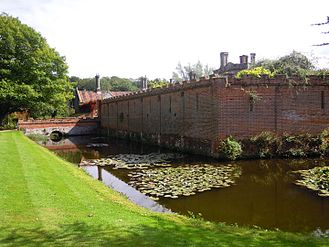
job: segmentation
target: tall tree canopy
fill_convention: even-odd
[[[125,78],[121,78],[116,76],[108,77],[106,76],[101,78],[101,89],[107,91],[136,91],[138,90],[138,86],[133,81],[133,80]],[[75,76],[71,76],[73,77],[70,77],[70,81],[77,83],[77,87],[80,89],[95,90],[95,78],[80,78]]]
[[[112,78],[106,77],[104,77],[102,82],[103,84],[107,82],[108,82],[108,88],[105,88],[105,90],[118,91],[137,91],[138,89],[137,85],[131,80],[126,78],[122,78],[115,76],[110,77]]]
[[[308,74],[315,69],[315,67],[309,58],[301,53],[296,51],[294,51],[288,55],[278,58],[280,59],[272,60],[268,59],[262,60],[257,62],[253,67],[262,67],[270,71],[275,74],[284,74],[288,76],[296,75],[303,76],[307,75]]]
[[[190,78],[190,73],[192,72],[195,76],[196,79],[198,79],[203,76],[208,76],[211,74],[213,74],[213,68],[212,68],[207,65],[203,65],[199,60],[196,64],[192,64],[191,66],[190,62],[188,65],[184,66],[179,62],[176,68],[176,69],[175,73],[174,71],[172,77],[174,81],[178,81],[189,80]]]
[[[55,112],[60,115],[64,115],[68,109],[67,104],[68,100],[73,97],[72,88],[72,84],[68,81],[67,72],[68,67],[65,62],[65,58],[61,56],[52,48],[50,48],[45,39],[37,32],[33,28],[21,23],[18,19],[3,13],[0,16],[0,124],[6,115],[13,112],[23,110],[28,110],[33,117],[48,116]]]

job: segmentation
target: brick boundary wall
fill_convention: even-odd
[[[248,76],[238,79],[234,77],[213,77],[209,79],[202,78],[198,81],[186,81],[162,88],[137,92],[124,96],[107,99],[101,102],[100,117],[102,132],[111,134],[144,140],[153,144],[189,151],[200,154],[217,157],[217,148],[220,140],[230,135],[238,139],[249,138],[265,131],[270,131],[280,135],[306,133],[316,134],[329,126],[329,80],[314,76],[308,77],[306,81],[296,78],[287,79],[280,75],[273,78],[263,77],[258,79]]]
[[[20,120],[18,123],[19,130],[23,130],[25,134],[38,133],[38,134],[49,135],[54,131],[58,131],[64,134],[71,135],[82,135],[95,134],[98,132],[100,120],[98,119],[93,119],[71,118],[54,118],[56,119],[51,119],[39,120],[41,119],[24,121]]]

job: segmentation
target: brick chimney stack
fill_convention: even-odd
[[[146,74],[145,77],[142,77],[142,90],[147,90],[148,88],[148,84]]]
[[[96,82],[96,92],[97,94],[101,94],[101,91],[100,78],[99,74],[96,74],[95,78]]]
[[[256,59],[255,56],[256,58],[256,53],[250,53],[250,61],[251,65],[254,65],[256,63]]]
[[[241,55],[240,58],[240,64],[248,64],[248,56],[246,55]]]
[[[226,66],[228,62],[228,52],[221,52],[220,55],[220,68],[222,68]]]

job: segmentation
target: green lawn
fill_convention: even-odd
[[[18,132],[0,132],[0,246],[208,246],[329,246],[329,239],[317,239],[307,235],[242,228],[211,223],[200,220],[187,218],[182,216],[155,213],[134,205],[123,196],[95,180],[73,165],[64,161],[49,151],[39,146]]]

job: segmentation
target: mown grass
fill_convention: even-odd
[[[49,151],[39,146],[18,132],[0,132],[0,246],[328,246],[329,240],[324,238],[316,238],[308,235],[244,228],[212,223],[197,219],[192,219],[177,215],[154,213],[133,204],[123,196],[90,177],[81,170],[71,164],[64,161]]]

